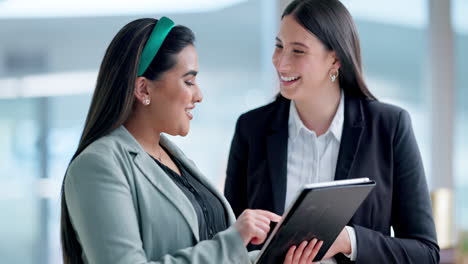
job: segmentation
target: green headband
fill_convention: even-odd
[[[174,22],[170,19],[166,17],[162,17],[156,24],[153,29],[149,38],[143,49],[139,63],[138,74],[137,76],[142,76],[145,72],[149,66],[156,55],[166,37],[174,26]]]

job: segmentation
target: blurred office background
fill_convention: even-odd
[[[243,112],[271,101],[276,91],[277,83],[271,59],[281,11],[288,0],[132,0],[67,1],[49,0],[0,0],[0,263],[31,264],[61,263],[59,228],[61,182],[68,163],[77,146],[87,112],[100,63],[108,44],[121,27],[135,18],[169,16],[177,23],[190,27],[196,34],[200,65],[199,83],[204,94],[204,102],[197,107],[189,136],[173,138],[212,181],[222,190],[228,153],[236,119]],[[361,41],[365,75],[371,91],[382,101],[402,106],[410,112],[425,167],[430,191],[449,188],[453,196],[453,219],[449,219],[454,247],[468,228],[468,37],[468,0],[463,0],[342,0],[355,18]]]

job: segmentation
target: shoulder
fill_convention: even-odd
[[[260,119],[264,119],[275,110],[279,103],[279,99],[276,99],[276,100],[260,107],[250,110],[242,114],[239,118],[245,121],[252,121]]]
[[[125,147],[123,142],[114,136],[113,132],[108,135],[102,137],[94,141],[88,146],[76,157],[72,161],[67,169],[63,183],[63,191],[69,210],[74,211],[76,216],[83,208],[82,206],[86,206],[95,205],[96,202],[108,204],[113,202],[107,198],[130,194],[132,189],[133,181],[132,167],[128,166],[130,156],[124,152]]]
[[[111,132],[111,133],[96,140],[86,147],[74,160],[81,160],[87,157],[99,157],[99,159],[107,159],[111,160],[117,157],[123,153],[128,148],[125,143],[119,137],[115,135],[115,132]]]
[[[403,120],[409,119],[409,114],[406,110],[399,106],[379,101],[375,100],[362,100],[363,111],[367,121],[376,122],[381,122],[393,125],[397,125],[399,123]]]
[[[67,171],[66,178],[75,178],[77,174],[83,179],[99,173],[103,175],[110,174],[117,174],[124,171],[127,162],[127,154],[129,153],[130,149],[127,142],[121,138],[117,130],[96,140],[86,147],[70,164]]]
[[[267,104],[257,108],[248,111],[244,113],[239,117],[238,121],[238,125],[249,125],[247,126],[255,125],[256,127],[260,126],[265,125],[274,119],[281,118],[281,114],[285,112],[288,113],[289,109],[290,100],[286,99],[282,96],[278,96],[275,100]]]
[[[374,100],[362,100],[362,108],[366,125],[370,129],[374,130],[382,136],[388,135],[391,138],[397,138],[403,135],[412,133],[412,123],[409,112],[403,108],[399,106]]]

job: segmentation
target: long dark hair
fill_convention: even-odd
[[[340,72],[338,77],[340,85],[346,94],[368,99],[376,100],[376,98],[368,89],[363,77],[360,44],[357,31],[352,17],[344,5],[338,0],[295,0],[287,6],[282,15],[282,18],[291,14],[297,22],[314,35],[322,42],[327,49],[335,51],[337,56],[341,63]]]
[[[100,68],[94,93],[78,147],[72,158],[70,163],[90,144],[123,124],[129,117],[134,106],[134,88],[141,53],[148,38],[158,20],[147,18],[133,21],[124,26],[115,36],[107,49]],[[175,26],[170,32],[164,41],[160,49],[143,76],[151,80],[157,80],[164,73],[176,65],[176,55],[187,46],[194,44],[195,38],[191,30],[183,26]],[[64,185],[65,177],[62,184],[61,209],[61,236],[63,259],[64,264],[82,264],[82,248],[78,241],[77,236],[72,226],[65,199]]]

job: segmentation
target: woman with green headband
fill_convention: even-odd
[[[202,101],[202,94],[195,80],[198,70],[197,54],[194,47],[194,36],[191,30],[183,26],[177,26],[167,17],[158,21],[154,19],[140,19],[129,23],[114,37],[107,50],[101,65],[95,90],[79,145],[67,169],[62,188],[61,233],[64,263],[140,264],[145,263],[249,263],[254,254],[248,254],[245,246],[249,243],[262,244],[269,230],[270,221],[280,221],[280,216],[264,210],[246,210],[236,219],[227,201],[201,173],[190,159],[161,133],[184,136],[188,133],[194,105]],[[290,251],[285,263],[310,263],[322,244],[314,242],[304,249]]]

